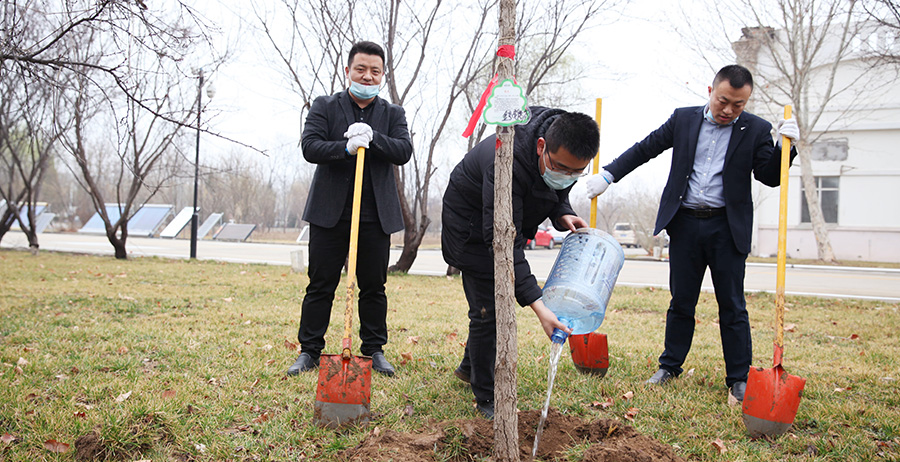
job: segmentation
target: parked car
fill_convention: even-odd
[[[527,241],[526,246],[529,249],[534,249],[539,246],[544,247],[551,249],[554,247],[554,240],[551,234],[544,228],[539,228],[536,233],[535,238]]]
[[[614,225],[613,236],[619,244],[626,248],[633,247],[638,247],[638,245],[634,231],[630,223],[617,223]]]
[[[555,245],[562,245],[563,239],[571,233],[568,231],[559,231],[551,227],[546,230],[552,237]]]

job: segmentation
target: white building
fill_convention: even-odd
[[[838,92],[829,103],[807,139],[811,140],[812,166],[833,251],[837,260],[900,262],[900,90],[896,69],[886,64],[874,66],[871,60],[861,59],[872,56],[874,49],[900,48],[900,37],[864,29],[850,44],[848,52],[837,66],[832,92]],[[781,31],[765,28],[746,28],[742,39],[733,44],[739,61],[753,72],[756,86],[750,110],[768,120],[777,121],[783,114],[783,109],[758,92],[779,99],[773,90],[779,80],[770,48],[758,45],[761,34],[770,34],[768,38],[779,42]],[[800,159],[796,158],[790,171],[788,190],[788,224],[787,253],[790,258],[817,259],[817,248],[802,189]],[[752,255],[772,256],[777,254],[779,198],[780,190],[757,184],[754,193],[755,211]],[[823,47],[832,58],[817,62],[804,95],[813,114],[827,89],[829,75],[834,64],[838,38]]]

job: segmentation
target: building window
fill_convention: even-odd
[[[838,223],[839,185],[840,177],[836,176],[815,177],[816,185],[816,191],[821,207],[825,223]],[[801,210],[801,223],[811,223],[810,215],[805,193],[801,183],[801,195],[802,199]]]

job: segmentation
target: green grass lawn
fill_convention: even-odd
[[[455,278],[391,275],[388,284],[390,341],[385,351],[399,372],[393,379],[374,374],[372,386],[372,422],[369,428],[335,432],[311,425],[317,377],[313,372],[288,379],[283,373],[296,357],[296,332],[306,276],[283,267],[145,258],[122,262],[109,258],[0,250],[0,461],[76,460],[75,440],[88,434],[101,460],[334,460],[339,451],[356,445],[375,427],[413,432],[439,421],[474,418],[471,392],[451,375],[463,353],[467,322],[461,280]],[[900,305],[880,302],[788,297],[785,368],[808,381],[792,432],[775,440],[750,440],[742,423],[740,408],[727,405],[714,295],[701,295],[694,344],[682,377],[663,389],[647,389],[642,382],[654,372],[662,344],[668,291],[616,288],[601,332],[609,335],[611,366],[604,379],[579,374],[564,354],[551,403],[562,412],[586,418],[623,419],[632,407],[638,411],[630,423],[639,431],[672,446],[686,460],[822,460],[845,461],[900,460]],[[529,308],[519,308],[519,409],[539,409],[545,394],[549,343]],[[774,295],[748,295],[754,342],[755,365],[771,367]],[[325,353],[337,353],[342,326],[343,288],[339,288]],[[607,409],[591,404],[613,398]],[[721,439],[725,453],[712,443]],[[582,460],[574,450],[568,460]]]

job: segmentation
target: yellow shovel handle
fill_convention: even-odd
[[[347,276],[347,282],[346,304],[344,316],[344,330],[342,342],[342,357],[349,360],[352,356],[350,344],[352,317],[355,295],[355,283],[358,247],[358,236],[359,232],[361,197],[365,156],[365,148],[359,147],[357,153],[356,166],[353,195],[349,250]]]
[[[596,228],[597,223],[597,196],[591,199],[591,205],[589,222],[590,228]],[[602,98],[596,98],[596,121],[599,129],[601,121],[602,103]],[[599,149],[597,155],[593,158],[592,165],[592,174],[595,175],[599,173]]]
[[[779,225],[778,238],[775,324],[775,355],[774,362],[776,366],[781,364],[784,342],[785,275],[786,255],[787,215],[788,191],[791,139],[783,135],[782,142],[780,181]],[[784,119],[790,119],[792,115],[792,107],[788,104],[784,109]]]

